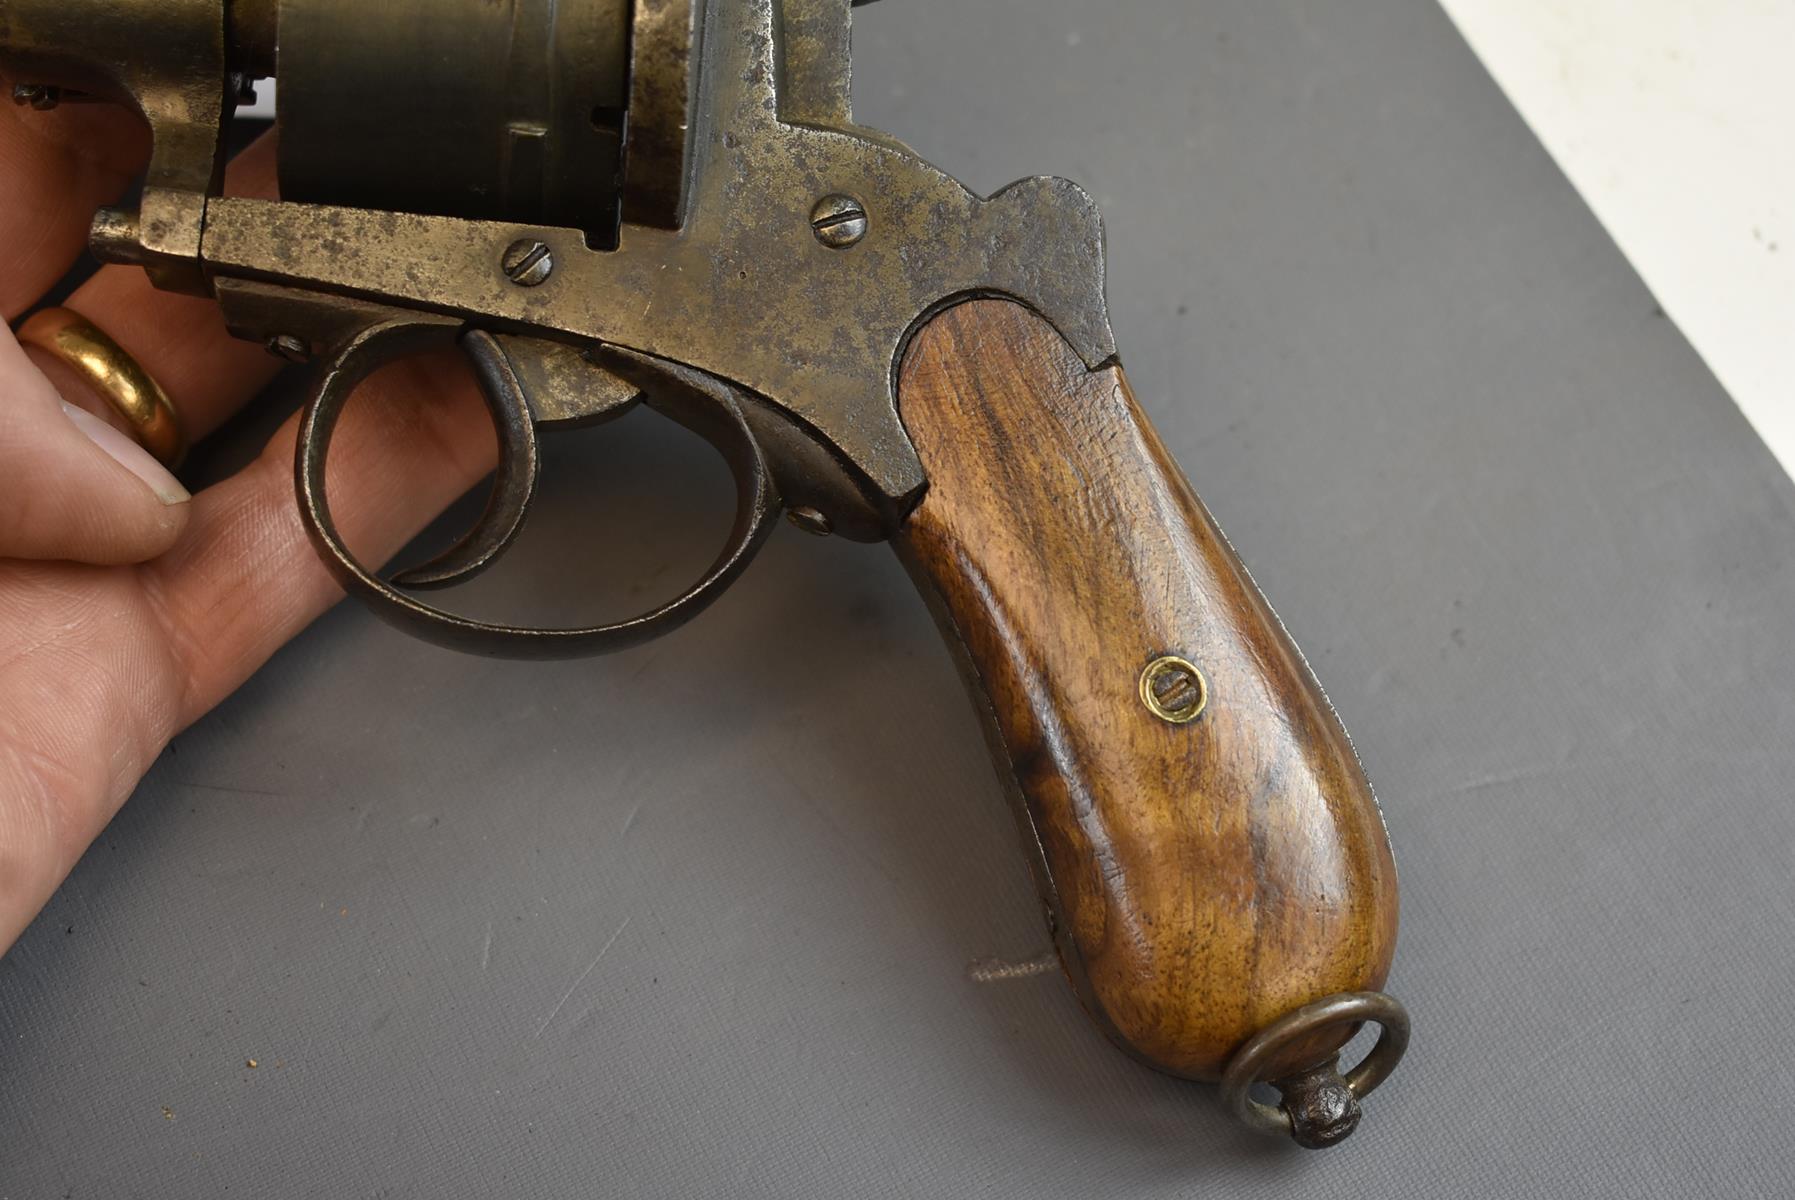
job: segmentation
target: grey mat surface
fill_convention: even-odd
[[[1311,657],[1380,789],[1401,870],[1405,915],[1392,988],[1416,1014],[1415,1046],[1349,1145],[1319,1157],[1257,1140],[1229,1125],[1208,1090],[1152,1075],[1105,1045],[1056,975],[975,984],[970,961],[1030,958],[1047,946],[1012,828],[948,656],[888,551],[781,533],[736,590],[685,632],[617,659],[547,666],[488,663],[426,648],[342,608],[172,749],[0,969],[0,1196],[1462,1197],[1787,1195],[1795,1160],[1786,1128],[1795,876],[1795,491],[1434,5],[1425,0],[896,0],[859,12],[857,110],[985,191],[1035,171],[1080,178],[1109,220],[1114,323],[1140,398]],[[592,588],[616,614],[701,566],[726,522],[727,486],[709,454],[642,417],[549,461],[550,508],[476,603],[515,612],[533,590]]]

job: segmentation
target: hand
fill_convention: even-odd
[[[172,737],[216,705],[341,595],[313,553],[297,516],[292,478],[294,421],[284,426],[257,460],[233,477],[192,496],[118,426],[106,400],[51,356],[22,350],[9,328],[0,325],[0,953],[17,938]],[[496,451],[484,410],[465,370],[448,357],[392,367],[372,381],[348,412],[333,447],[331,493],[337,520],[366,562],[386,558],[491,467]],[[29,308],[75,263],[95,208],[115,201],[147,158],[147,134],[130,113],[94,104],[36,112],[0,106],[0,309],[9,323]],[[139,268],[105,267],[66,302],[121,344],[169,394],[190,440],[205,436],[256,395],[278,368],[262,349],[230,338],[214,302],[155,291]],[[228,187],[238,194],[273,194],[273,148],[266,137],[232,164]]]

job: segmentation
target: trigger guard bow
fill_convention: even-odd
[[[708,606],[740,575],[771,529],[781,506],[772,471],[731,387],[702,373],[671,368],[657,373],[664,387],[649,404],[707,440],[724,455],[736,483],[737,511],[728,543],[700,580],[678,597],[646,613],[622,621],[591,626],[538,628],[479,621],[429,605],[373,572],[349,550],[332,516],[326,486],[328,449],[338,421],[351,393],[377,368],[397,358],[456,340],[466,332],[462,323],[443,319],[403,318],[366,327],[336,346],[315,376],[299,428],[295,472],[302,521],[316,549],[337,582],[389,624],[432,644],[493,657],[539,659],[582,657],[625,649],[672,631]],[[460,577],[465,578],[495,559],[518,529],[538,470],[536,430],[523,395],[508,391],[497,373],[477,370],[481,391],[499,434],[501,456],[494,506],[507,491],[517,519],[501,525],[496,539]],[[449,582],[424,576],[414,587]]]

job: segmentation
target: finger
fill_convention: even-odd
[[[188,682],[178,725],[184,727],[217,704],[287,641],[343,596],[307,539],[297,508],[292,477],[297,418],[284,426],[254,464],[196,497],[192,524],[176,550],[144,568],[146,585],[159,600],[173,652]],[[494,466],[497,440],[470,373],[457,354],[410,360],[377,374],[347,408],[333,438],[329,481],[332,511],[346,540],[367,563],[382,563]]]
[[[118,199],[147,159],[150,145],[147,127],[135,112],[111,104],[67,104],[43,113],[0,101],[0,316],[9,322],[33,304],[56,283],[81,254],[95,209]]]
[[[155,614],[144,601],[132,569],[0,560],[0,948],[10,943],[42,906],[172,735],[175,686]]]
[[[8,656],[0,638],[0,950],[16,936],[115,812],[171,736],[213,707],[286,641],[342,596],[306,541],[293,495],[292,464],[296,422],[290,422],[251,467],[196,497],[188,531],[173,552],[132,572],[55,564],[0,563],[0,628],[31,651]],[[490,467],[496,452],[491,426],[464,364],[440,357],[388,370],[375,377],[344,413],[333,449],[332,506],[351,544],[373,561],[387,557]]]
[[[105,266],[65,302],[120,344],[168,394],[190,442],[199,440],[231,416],[273,378],[280,365],[260,347],[228,335],[220,308],[213,300],[156,290],[140,267]],[[273,135],[267,133],[234,158],[226,173],[226,190],[235,195],[273,197],[276,193],[276,159]],[[35,348],[31,355],[68,399],[124,428],[108,401],[83,376]]]
[[[187,524],[190,497],[180,483],[133,439],[85,411],[66,404],[46,377],[33,366],[10,329],[0,324],[0,558],[61,559],[97,564],[140,562],[167,551]]]

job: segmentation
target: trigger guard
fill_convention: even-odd
[[[479,621],[437,608],[405,592],[367,568],[348,549],[335,524],[327,497],[326,470],[330,440],[350,394],[376,369],[393,359],[455,341],[465,327],[455,321],[411,318],[370,326],[339,345],[315,378],[303,413],[296,454],[295,477],[302,520],[315,548],[338,583],[389,624],[432,644],[488,656],[523,659],[573,658],[627,649],[673,630],[706,608],[738,577],[771,530],[781,505],[771,470],[728,385],[693,371],[666,378],[675,394],[655,406],[707,439],[726,458],[736,482],[737,510],[728,543],[698,582],[678,597],[642,615],[619,622],[579,627],[537,628]]]

